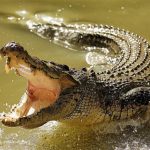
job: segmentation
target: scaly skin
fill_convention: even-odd
[[[75,124],[76,125],[81,123],[82,125],[101,124],[111,122],[117,123],[118,122],[126,122],[132,120],[136,120],[140,125],[150,120],[148,114],[149,110],[150,90],[150,50],[148,42],[143,38],[130,32],[109,26],[97,25],[74,25],[54,24],[38,25],[34,25],[29,27],[33,32],[57,44],[71,48],[79,48],[85,50],[89,47],[105,48],[115,55],[118,60],[111,68],[100,72],[96,72],[92,69],[88,71],[85,67],[80,70],[76,70],[65,65],[61,65],[51,62],[42,61],[37,58],[36,65],[33,58],[29,55],[25,56],[26,61],[31,67],[34,66],[34,69],[39,69],[45,73],[45,75],[55,78],[59,78],[61,74],[66,74],[69,81],[73,82],[75,85],[65,89],[60,95],[56,102],[51,106],[42,109],[38,113],[16,119],[9,120],[3,119],[3,124],[10,126],[23,126],[29,128],[34,128],[52,120],[56,120]],[[18,51],[20,55],[26,55],[22,47],[15,43],[11,43],[1,49],[1,53],[5,53],[8,49]]]

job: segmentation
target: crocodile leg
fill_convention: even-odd
[[[128,118],[136,119],[137,118],[143,122],[143,121],[145,122],[149,121],[149,104],[148,106],[150,99],[150,87],[138,87],[136,88],[135,88],[129,91],[120,98],[121,107],[120,108],[120,114],[119,119]]]
[[[150,87],[136,87],[138,88],[134,88],[125,93],[122,96],[121,95],[117,104],[114,104],[110,107],[112,107],[112,109],[108,109],[108,113],[111,114],[111,120],[126,120],[130,118],[131,119],[136,120],[140,120],[140,117],[143,121],[143,123],[150,120],[149,116],[150,108],[149,110],[150,93]],[[114,111],[113,109],[114,106]],[[117,106],[119,107],[116,107]]]
[[[134,105],[132,104],[137,105],[148,105],[148,104],[150,100],[150,87],[138,87],[136,88],[135,88],[129,91],[125,94],[122,96],[120,100],[121,100],[121,107],[123,108],[128,105]]]

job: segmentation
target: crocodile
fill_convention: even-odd
[[[127,121],[132,126],[134,121],[139,125],[144,124],[149,122],[150,81],[150,46],[146,39],[128,31],[110,26],[104,25],[96,25],[88,24],[80,25],[76,24],[72,25],[60,24],[52,23],[54,24],[34,24],[30,25],[29,29],[38,35],[56,44],[69,48],[87,51],[89,46],[91,48],[111,52],[116,56],[117,60],[111,67],[104,70],[95,71],[94,69],[85,67],[78,69],[63,64],[59,64],[51,61],[40,60],[39,58],[31,56],[29,54],[22,46],[15,42],[10,42],[0,49],[0,55],[6,58],[6,65],[5,67],[6,71],[13,70],[19,75],[25,77],[28,83],[26,90],[21,99],[18,105],[13,108],[11,113],[1,115],[2,124],[12,127],[19,126],[26,128],[33,128],[41,126],[49,121],[53,121],[54,120],[74,125],[80,125],[87,126],[104,124],[106,128],[111,123],[117,124],[122,122],[126,123]]]

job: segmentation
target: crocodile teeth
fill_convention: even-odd
[[[17,69],[21,75],[30,75],[32,73],[31,68],[28,67],[24,65],[20,64],[19,63],[19,67]]]
[[[2,60],[2,56],[0,54],[0,60]]]
[[[8,74],[11,69],[10,68],[8,64],[5,64],[5,72]]]

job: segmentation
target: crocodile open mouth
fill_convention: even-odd
[[[58,75],[52,67],[48,67],[46,63],[46,62],[30,56],[21,46],[13,42],[12,42],[3,47],[0,51],[0,55],[5,58],[6,58],[6,62],[5,67],[6,72],[9,72],[9,70],[14,70],[17,74],[26,78],[27,80],[27,86],[26,90],[21,99],[19,104],[13,109],[12,113],[10,113],[11,117],[15,117],[17,118],[27,116],[40,111],[40,110],[49,106],[53,104],[58,98],[62,89],[62,84],[60,79]]]

